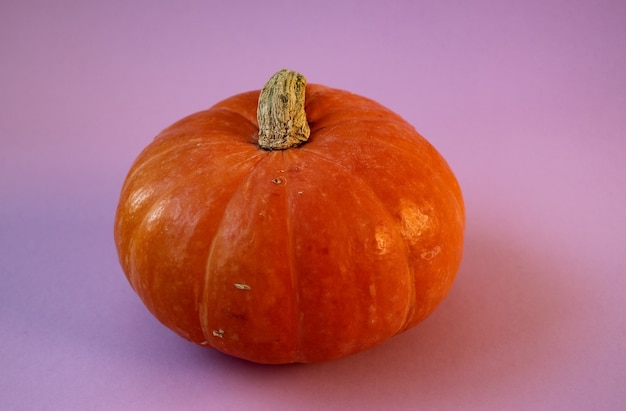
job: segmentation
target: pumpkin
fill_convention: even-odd
[[[283,69],[272,77],[262,90],[239,94],[181,120],[161,132],[138,156],[124,182],[114,223],[114,237],[120,262],[131,286],[158,321],[189,341],[258,363],[305,363],[332,360],[367,349],[417,324],[431,314],[449,291],[461,261],[465,218],[461,189],[445,159],[398,114],[365,97],[320,85],[308,84],[301,74]]]

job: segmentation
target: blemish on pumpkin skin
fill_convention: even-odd
[[[369,292],[371,297],[375,297],[376,295],[376,288],[375,284],[370,284],[369,288]]]
[[[278,185],[283,183],[283,179],[281,178],[276,178],[271,181],[274,184]]]
[[[404,237],[408,239],[413,245],[419,241],[419,237],[431,226],[429,215],[424,213],[418,205],[408,201],[402,201],[400,213],[401,221],[401,231]]]
[[[421,258],[427,261],[431,261],[432,260],[439,254],[441,250],[441,246],[436,246],[429,250],[423,251],[420,255]]]
[[[252,288],[248,285],[243,283],[235,283],[234,286],[236,289],[241,290],[249,290]]]
[[[213,330],[212,333],[213,336],[219,338],[224,338],[224,331],[223,329],[219,329],[217,330]]]
[[[375,232],[375,237],[377,248],[377,253],[381,255],[386,254],[388,250],[389,243],[391,242],[389,234],[384,227],[376,227]]]

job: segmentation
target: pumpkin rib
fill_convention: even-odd
[[[171,195],[183,185],[188,184],[188,181],[181,179],[170,179],[171,183],[168,187],[163,189],[160,193],[150,200],[151,204],[141,213],[139,222],[136,223],[129,233],[130,239],[128,245],[128,259],[133,261],[134,257],[136,244],[136,239],[141,236],[138,234],[145,229],[148,220],[154,213],[156,207],[166,198]],[[136,280],[134,270],[130,270],[128,275],[130,284],[135,288]],[[248,158],[237,163],[235,165],[240,165],[253,159],[258,157],[262,157],[262,152],[260,154],[254,157]],[[133,264],[129,264],[129,268],[133,266]]]
[[[177,130],[187,122],[194,120],[199,115],[207,116],[207,118],[220,118],[220,112],[230,113],[243,120],[255,129],[258,129],[258,125],[249,118],[241,113],[227,106],[217,106],[217,105],[207,110],[190,115],[171,126],[165,129],[154,138],[152,142],[139,156],[126,179],[131,180],[136,173],[149,164],[159,160],[168,155],[171,151],[186,150],[195,146],[199,143],[217,145],[221,143],[228,145],[231,152],[237,145],[244,151],[250,148],[250,144],[255,142],[252,134],[250,142],[241,141],[221,131],[217,135],[210,125],[202,129],[202,133],[195,134],[191,137],[187,137],[183,140],[173,141],[173,140],[185,135],[185,130]],[[161,145],[167,145],[171,143],[171,146],[163,149]],[[217,137],[225,137],[220,141],[216,141]]]
[[[242,119],[247,123],[251,125],[256,129],[258,129],[258,124],[255,119],[255,121],[254,121],[245,115],[241,112],[233,109],[233,108],[223,105],[217,105],[213,107],[208,111],[222,111],[231,113]]]
[[[300,303],[302,290],[298,279],[299,275],[296,269],[295,258],[295,245],[293,229],[291,224],[292,218],[291,212],[292,208],[291,205],[292,193],[286,193],[285,198],[287,214],[285,214],[287,233],[287,251],[289,263],[290,278],[293,290],[295,290],[295,297],[293,300],[293,306],[295,330],[296,334],[294,339],[295,341],[295,349],[294,358],[290,361],[297,362],[301,362],[305,360],[302,356],[302,340],[301,336],[303,327]],[[281,151],[281,157],[283,164],[283,169],[287,169],[287,162],[285,156],[285,151]]]
[[[329,136],[334,134],[333,132],[336,128],[348,126],[352,124],[375,123],[392,125],[397,126],[403,126],[407,133],[402,133],[407,137],[397,137],[398,140],[409,144],[422,144],[420,143],[430,144],[420,135],[421,139],[416,139],[408,134],[416,133],[415,129],[410,128],[405,124],[380,118],[365,118],[356,120],[342,120],[330,125],[325,125],[320,128],[315,130],[316,134],[311,138],[310,143],[314,143],[321,144]],[[398,144],[396,141],[378,138],[376,141],[386,144],[390,149],[390,151],[401,151],[408,154],[414,154],[408,146]],[[343,135],[339,138],[346,140],[362,141],[363,135],[356,135],[352,137],[348,135]],[[306,144],[301,147],[304,149]]]
[[[126,178],[126,183],[125,185],[133,181],[135,176],[146,167],[147,167],[160,160],[171,152],[180,148],[174,145],[163,150],[157,145],[155,144],[156,138],[139,156],[135,162]],[[168,139],[163,141],[163,143],[170,141]]]
[[[209,299],[208,288],[211,262],[213,257],[217,238],[224,226],[224,218],[232,204],[237,193],[242,190],[246,183],[251,177],[256,169],[268,156],[266,152],[262,152],[253,158],[258,158],[258,160],[241,179],[235,190],[231,193],[230,197],[222,211],[217,228],[210,243],[204,270],[203,287],[202,298],[200,302],[200,306],[198,311],[200,327],[203,335],[208,344],[215,348],[211,343],[212,339],[209,330],[205,323],[206,313],[208,309],[208,297]],[[240,162],[239,164],[246,162],[250,159]]]
[[[353,178],[358,181],[364,186],[368,187],[372,192],[377,200],[379,204],[381,204],[387,213],[389,217],[393,217],[391,213],[387,209],[384,204],[382,200],[378,195],[371,187],[368,183],[359,176],[355,174],[346,166],[335,159],[326,156],[315,150],[306,149],[306,147],[302,147],[301,150],[318,157],[325,161],[343,169],[346,173],[351,173]]]
[[[215,139],[215,134],[209,137],[200,134],[192,138],[187,139],[184,141],[171,141],[179,136],[172,134],[163,137],[161,141],[154,140],[152,144],[148,146],[136,161],[126,179],[126,181],[132,181],[135,175],[136,175],[145,168],[157,162],[161,161],[173,152],[178,151],[186,152],[195,147],[200,143],[205,144],[211,144],[215,145],[222,144],[226,144],[231,145],[232,143],[228,141],[218,142],[212,141],[209,139]],[[161,148],[161,145],[171,144],[171,147]],[[249,146],[241,145],[242,152]]]
[[[171,185],[165,189],[157,196],[153,199],[153,203],[149,207],[143,214],[140,221],[136,226],[132,232],[130,236],[134,239],[136,231],[140,228],[144,226],[145,222],[149,216],[153,213],[155,207],[165,198],[178,188],[180,184],[188,184],[184,179],[174,179]],[[263,157],[263,153],[259,153],[257,156],[248,158],[239,162],[234,164],[233,166],[238,166],[249,161],[258,157]],[[132,181],[132,177],[127,179],[129,182]]]
[[[213,105],[209,110],[218,109],[224,109],[234,113],[242,117],[256,128],[258,128],[257,119],[258,100],[260,95],[260,90],[251,90],[253,91],[242,92],[222,100]]]
[[[371,191],[378,202],[387,213],[390,218],[395,220],[392,213],[388,210],[385,204],[370,184],[361,177],[355,174],[351,169],[332,157],[328,157],[315,150],[306,149],[306,148],[302,146],[301,151],[305,151],[310,154],[314,155],[322,159],[327,162],[337,166],[341,168],[348,173],[352,174],[352,177],[364,186],[368,187]]]
[[[330,129],[344,123],[359,123],[371,121],[372,122],[378,122],[396,124],[402,124],[405,126],[410,126],[402,118],[395,119],[383,118],[385,117],[372,115],[370,116],[365,116],[353,119],[340,118],[340,116],[328,116],[317,119],[312,119],[309,123],[311,131],[311,138],[314,138],[314,135],[324,130]],[[331,119],[334,117],[339,117],[336,119]]]
[[[188,182],[180,178],[179,180],[173,180],[171,184],[160,193],[152,199],[152,204],[140,215],[140,220],[130,232],[130,240],[128,245],[129,253],[128,253],[130,260],[132,257],[138,233],[145,229],[149,217],[153,215],[156,207],[162,202],[162,200],[168,197],[182,185]],[[129,274],[129,279],[133,285],[133,283],[131,279]]]
[[[138,233],[143,230],[148,221],[149,217],[153,215],[156,208],[161,202],[165,198],[169,195],[182,184],[187,183],[182,179],[178,181],[175,181],[161,193],[153,199],[152,203],[140,217],[140,220],[130,232],[130,240],[128,246],[128,251],[129,259],[132,260],[135,253],[135,247],[136,241],[134,240],[138,237]],[[130,283],[134,286],[134,280],[135,274],[132,269],[128,275]]]
[[[379,196],[377,192],[373,189],[369,183],[351,171],[348,167],[336,160],[325,156],[315,151],[307,149],[303,146],[300,150],[316,156],[326,162],[342,169],[347,173],[352,175],[353,180],[358,182],[361,186],[366,187],[371,191],[373,197],[377,202],[381,209],[386,213],[389,220],[393,221],[398,225],[397,229],[401,229],[400,224],[387,207],[384,201]],[[400,328],[394,333],[396,334],[401,332],[405,326],[405,324],[411,320],[411,316],[415,310],[415,299],[413,298],[416,294],[415,286],[416,286],[415,278],[410,278],[411,288],[409,292],[412,298],[409,299],[409,306],[406,310],[405,317]],[[412,272],[410,268],[410,254],[407,248],[405,265],[408,273]]]

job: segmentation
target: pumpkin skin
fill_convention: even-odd
[[[280,151],[262,150],[258,145],[257,105],[260,91],[238,94],[207,110],[188,116],[161,132],[136,159],[123,185],[115,220],[114,235],[120,262],[130,284],[156,318],[179,335],[195,343],[214,348],[230,355],[260,363],[320,362],[335,359],[370,348],[422,321],[439,305],[451,287],[461,261],[465,215],[460,187],[443,157],[401,117],[372,100],[348,92],[313,84],[306,84],[305,110],[311,133],[306,144]]]

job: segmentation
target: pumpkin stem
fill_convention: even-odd
[[[308,125],[304,108],[306,78],[302,75],[294,71],[283,69],[272,76],[261,91],[258,102],[257,115],[259,130],[258,144],[262,148],[268,150],[282,150],[297,146],[307,141],[310,135],[310,129]]]

